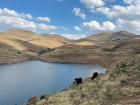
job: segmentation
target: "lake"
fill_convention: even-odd
[[[30,62],[26,62],[18,64],[4,65],[0,65],[0,105],[13,105],[17,104],[18,105],[22,105],[32,96],[36,96],[40,97],[40,96],[45,94],[49,94],[60,91],[69,86],[73,82],[74,78],[79,77],[86,78],[90,76],[95,72],[100,72],[104,73],[105,71],[105,69],[97,65],[85,64],[71,64],[51,63],[47,63],[39,61],[28,61]]]

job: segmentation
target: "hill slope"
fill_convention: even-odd
[[[120,31],[118,32],[112,32],[100,33],[88,36],[88,37],[80,39],[81,40],[76,40],[79,41],[85,41],[83,40],[97,43],[110,42],[117,42],[126,41],[132,39],[136,37],[138,37],[138,35],[135,35],[135,34],[124,31]]]
[[[75,86],[73,85],[66,89],[62,91],[45,97],[45,99],[40,100],[36,100],[28,103],[27,105],[33,105],[31,104],[40,105],[46,105],[44,104],[53,105],[113,105],[117,104],[122,105],[140,105],[140,77],[139,79],[140,71],[140,55],[125,57],[122,59],[116,64],[114,64],[112,65],[110,70],[109,70],[104,74],[100,74],[97,79],[93,80],[90,80],[90,78],[85,79],[82,84],[78,85],[80,86]]]
[[[26,41],[31,43],[37,46],[52,48],[58,47],[64,45],[65,42],[66,44],[69,40],[61,36],[57,35],[48,35],[50,34],[46,35],[47,34],[41,35],[37,34],[30,31],[24,30],[12,29],[5,32],[1,32],[0,34],[0,38],[2,38],[0,39],[5,38],[4,42],[5,41],[6,43],[6,39],[18,39],[16,40]],[[7,40],[8,42],[7,43],[10,41],[8,40]]]

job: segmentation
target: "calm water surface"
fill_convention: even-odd
[[[4,65],[0,65],[0,105],[13,105],[17,104],[18,105],[22,105],[32,96],[37,96],[39,97],[44,94],[51,94],[51,93],[59,91],[63,89],[72,83],[73,79],[77,77],[87,78],[87,77],[91,76],[94,71],[105,73],[105,69],[101,67],[96,65],[86,64],[62,64],[52,63],[48,63],[37,61],[31,61],[29,62],[22,63],[20,64]]]

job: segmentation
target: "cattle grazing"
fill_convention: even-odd
[[[78,85],[82,83],[82,78],[76,78],[73,80],[76,80],[72,83]]]
[[[97,72],[93,73],[93,74],[91,78],[91,80],[93,80],[98,77],[98,72]]]
[[[46,96],[44,95],[43,94],[40,98],[40,100],[45,99],[46,99]]]
[[[37,97],[36,96],[32,96],[28,101],[29,102],[33,102],[37,100]]]

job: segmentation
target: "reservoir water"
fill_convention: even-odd
[[[90,76],[95,72],[100,72],[104,73],[105,71],[105,69],[97,65],[85,64],[68,64],[52,63],[48,63],[37,61],[28,61],[30,62],[26,62],[18,64],[4,65],[0,65],[0,105],[16,105],[14,104],[20,105],[24,105],[25,102],[32,96],[36,96],[40,97],[40,96],[45,94],[49,94],[60,91],[69,86],[73,82],[74,78],[79,77],[86,78]]]

